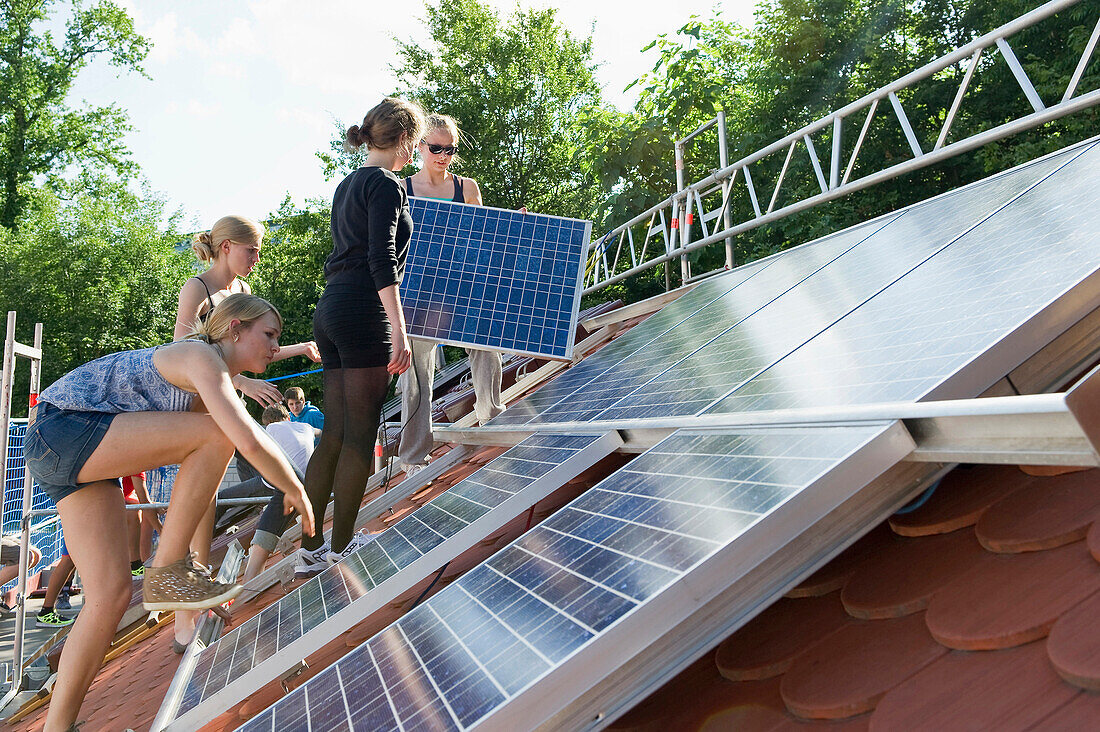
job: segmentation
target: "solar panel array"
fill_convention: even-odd
[[[1088,204],[1097,179],[1098,148],[1075,148],[904,210],[896,217],[858,226],[782,257],[711,304],[682,321],[661,339],[695,345],[677,352],[655,344],[615,368],[615,378],[584,384],[554,403],[534,409],[521,406],[514,414],[526,424],[700,414],[731,393],[758,393],[786,373],[784,389],[801,393],[816,383],[819,404],[849,404],[853,396],[834,387],[833,377],[843,372],[850,375],[892,359],[895,368],[920,369],[926,362],[911,352],[936,334],[955,333],[960,348],[980,354],[997,334],[1009,332],[1019,324],[1018,315],[1041,303],[1027,298],[1045,286],[1056,288],[1095,269],[1097,248]],[[906,399],[914,394],[897,385],[915,377],[893,373],[881,388],[865,390],[859,401]],[[855,244],[832,247],[837,256],[816,268],[806,262],[808,253],[829,241]],[[970,342],[975,315],[966,308],[981,305],[989,332],[983,345]],[[763,402],[737,401],[739,411],[808,403],[792,398]],[[1057,208],[1063,224],[1053,228],[1041,213]],[[932,297],[954,302],[950,308],[921,304]],[[1065,192],[1072,187],[1081,204],[1067,207]],[[723,329],[709,311],[719,307],[726,317]],[[936,368],[926,387],[951,372]],[[987,251],[1005,262],[998,275]],[[491,423],[500,425],[515,418],[506,413]],[[1027,285],[1007,279],[1012,272]],[[943,282],[952,282],[951,292],[942,289]],[[722,409],[732,409],[736,395]]]
[[[454,345],[482,347],[556,359],[570,359],[580,297],[584,255],[590,239],[591,223],[587,221],[414,197],[408,200],[415,225],[402,284],[402,302],[409,334]]]
[[[614,433],[601,435],[533,435],[379,534],[374,541],[306,583],[210,645],[199,654],[175,715],[182,717],[276,655],[285,652],[317,628],[306,642],[316,649],[393,599],[620,446],[622,441]],[[306,654],[274,660],[248,684],[252,691],[285,672]],[[361,605],[322,631],[318,627],[362,598]],[[204,719],[216,712],[207,707],[201,712]],[[222,694],[221,701],[225,703],[234,694]],[[386,583],[404,570],[402,577]]]
[[[243,730],[328,730],[349,728],[378,730],[467,729],[510,701],[655,596],[671,589],[677,580],[856,453],[863,452],[887,431],[883,424],[858,427],[744,432],[740,434],[678,433],[624,467],[534,529],[245,725]],[[889,451],[878,456],[883,469],[900,455]],[[679,476],[671,486],[666,476]]]
[[[589,367],[590,381],[563,385],[522,415],[533,422],[680,414],[977,394],[1100,302],[1100,225],[1095,222],[1100,186],[1100,148],[1093,141],[778,257],[749,271],[720,279],[649,328],[625,335],[617,349]],[[693,602],[724,589],[702,584],[707,572],[745,564],[769,542],[782,547],[793,515],[811,522],[895,463],[910,449],[896,424],[851,427],[677,432],[242,727],[247,730],[452,729],[538,725],[572,699],[537,682],[553,677],[580,693],[689,615],[646,610],[672,608],[689,576]]]

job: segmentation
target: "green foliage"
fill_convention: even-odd
[[[981,0],[767,0],[758,6],[751,31],[728,23],[717,12],[711,20],[694,18],[672,35],[662,35],[649,45],[660,51],[656,65],[634,83],[642,88],[638,102],[630,114],[609,113],[597,120],[585,152],[593,157],[602,193],[596,228],[606,232],[674,192],[673,143],[725,109],[732,163],[1030,10],[1033,2]],[[744,263],[965,184],[1095,134],[1100,112],[1094,108],[922,170],[742,234],[735,239],[735,262]],[[1095,4],[1081,3],[1009,39],[1044,101],[1050,105],[1061,97],[1077,59],[1063,48],[1082,51],[1095,21]],[[947,142],[994,127],[1031,111],[1017,83],[996,50],[984,54],[981,68],[965,98]],[[961,62],[899,95],[924,150],[930,150],[967,66]],[[911,157],[908,145],[888,103],[881,103],[854,170],[855,177]],[[777,207],[820,192],[805,149],[799,146],[790,164]],[[698,181],[720,166],[716,134],[707,132],[689,145],[685,163],[686,182]],[[756,191],[765,205],[785,159],[783,151],[752,165]],[[723,247],[716,245],[693,256],[696,273],[722,266]],[[653,278],[640,277],[620,286],[629,300],[643,293]],[[1100,87],[1100,67],[1094,61],[1086,71],[1078,92]],[[850,151],[863,118],[849,117],[842,140],[845,151]],[[752,217],[747,194],[732,203],[735,221]],[[827,161],[832,140],[829,130],[814,137],[818,155]],[[672,266],[671,284],[678,284],[678,267]]]
[[[44,322],[43,387],[75,366],[111,352],[151,346],[171,340],[178,292],[184,280],[193,273],[191,252],[181,245],[176,218],[169,218],[165,228],[163,203],[151,194],[135,195],[116,180],[88,175],[64,187],[38,189],[30,199],[17,231],[0,230],[0,311],[17,310],[20,341],[30,343],[33,323]],[[26,407],[27,371],[23,362],[15,390],[17,411]]]
[[[427,110],[449,114],[458,120],[466,138],[457,170],[479,181],[486,205],[513,209],[525,206],[534,211],[558,215],[588,217],[594,207],[596,190],[588,161],[579,155],[579,120],[600,106],[599,88],[594,75],[590,38],[577,39],[559,23],[554,9],[518,10],[503,20],[490,7],[473,0],[442,0],[427,7],[426,25],[432,41],[424,46],[399,41],[399,58],[394,70],[403,88],[398,93],[420,102]]]
[[[122,140],[129,127],[125,112],[115,105],[71,109],[66,99],[77,76],[94,58],[102,56],[113,66],[142,73],[141,62],[150,50],[148,41],[134,32],[132,19],[118,6],[108,0],[103,0],[87,8],[74,1],[62,43],[57,43],[50,32],[38,29],[48,19],[54,0],[8,0],[0,3],[0,226],[15,227],[30,195],[28,188],[36,176],[60,172],[70,165],[84,162],[95,170],[111,169],[124,176],[136,171]]]

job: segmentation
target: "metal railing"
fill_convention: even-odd
[[[882,182],[902,176],[1023,131],[1100,104],[1100,88],[1078,95],[1078,86],[1100,38],[1100,14],[1059,102],[1048,105],[1043,101],[1009,43],[1010,37],[1081,1],[1053,0],[761,149],[726,165],[725,114],[721,113],[675,144],[677,189],[672,195],[591,243],[586,266],[585,295],[662,264],[680,259],[683,282],[693,279],[687,254],[723,240],[727,246],[726,268],[734,266],[731,241],[737,235]],[[993,64],[980,64],[983,55],[992,50],[1008,67],[1032,110],[1010,121],[947,143],[961,104],[977,72],[987,72]],[[952,102],[943,114],[936,141],[929,150],[923,149],[898,95],[959,62],[967,65]],[[912,157],[853,176],[858,157],[873,123],[887,115],[878,115],[881,102],[888,101],[909,149],[900,153]],[[720,169],[689,185],[684,184],[684,152],[686,144],[715,125],[719,128]],[[796,154],[807,155],[818,192],[778,207],[781,193],[799,195],[787,176]],[[777,153],[786,155],[766,202],[759,197],[752,166]],[[843,135],[847,119],[863,117],[856,141],[849,152],[844,154]],[[814,144],[814,136],[831,130],[831,152],[825,168]],[[731,202],[737,195],[746,196],[751,215],[733,222]],[[705,203],[720,193],[718,206],[707,211]]]

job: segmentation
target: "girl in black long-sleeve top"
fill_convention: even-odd
[[[354,150],[365,144],[369,150],[364,166],[348,176],[337,188],[333,202],[331,224],[334,248],[325,265],[326,287],[314,314],[314,333],[324,369],[325,426],[306,473],[305,486],[313,507],[323,516],[330,496],[334,501],[331,547],[323,543],[321,533],[304,538],[294,566],[299,574],[311,574],[347,556],[367,542],[366,536],[354,533],[354,523],[372,467],[379,417],[391,374],[405,372],[411,361],[398,287],[413,227],[404,188],[393,172],[407,166],[424,131],[424,115],[418,105],[390,97],[368,112],[361,125],[349,128],[346,145]]]

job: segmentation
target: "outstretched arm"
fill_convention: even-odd
[[[311,505],[306,497],[303,487],[285,456],[272,439],[248,414],[235,393],[224,363],[210,348],[190,350],[179,364],[187,370],[187,378],[198,393],[214,421],[241,453],[269,483],[284,493],[286,504],[301,514],[303,533],[313,535],[313,518]]]
[[[312,340],[288,346],[281,346],[277,354],[271,361],[274,362],[297,356],[304,356],[316,363],[320,362],[321,358],[316,343]]]

